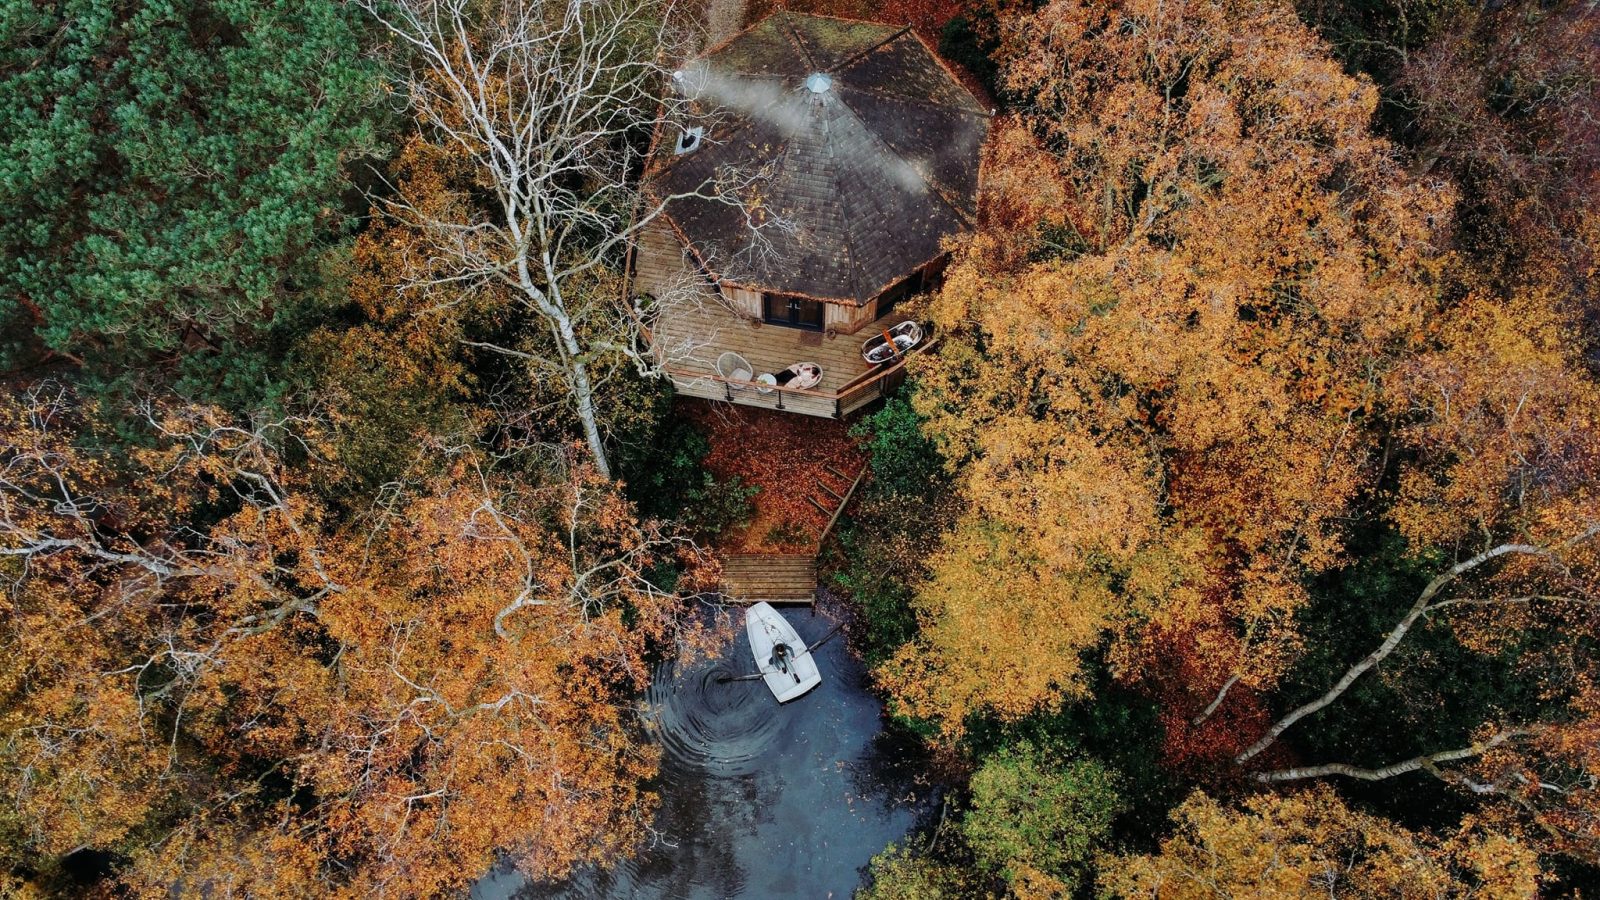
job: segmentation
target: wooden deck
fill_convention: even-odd
[[[893,311],[852,335],[829,336],[824,333],[756,322],[731,310],[715,296],[702,295],[698,302],[663,312],[656,325],[654,336],[657,352],[665,358],[676,389],[683,395],[838,419],[862,407],[898,384],[904,373],[890,371],[899,367],[870,367],[860,356],[862,341],[910,317]],[[721,353],[732,350],[747,358],[758,374],[778,372],[797,362],[816,362],[823,370],[822,382],[808,390],[772,389],[765,392],[747,384],[730,384],[716,375],[715,361]]]
[[[724,558],[722,592],[729,601],[737,603],[814,603],[817,586],[816,561],[813,555],[734,554]]]

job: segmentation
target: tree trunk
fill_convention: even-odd
[[[560,346],[563,366],[566,370],[579,419],[597,472],[609,481],[612,475],[600,432],[592,382],[589,375],[583,352],[570,316],[557,289],[548,294],[536,286],[530,273],[527,256],[517,259],[518,285],[528,300],[528,305],[544,317]],[[543,270],[549,275],[552,269],[547,260]]]
[[[1318,711],[1333,703],[1362,675],[1390,655],[1421,616],[1427,611],[1439,592],[1461,575],[1491,560],[1507,554],[1541,554],[1547,552],[1544,548],[1529,545],[1508,543],[1489,549],[1455,565],[1431,581],[1424,589],[1406,615],[1391,631],[1379,647],[1348,669],[1340,679],[1322,696],[1295,709],[1274,723],[1265,735],[1237,756],[1234,762],[1242,764],[1270,747],[1279,736],[1301,719]]]
[[[586,368],[581,362],[574,366],[574,388],[577,399],[578,412],[597,472],[608,480],[612,478],[612,474],[602,441],[588,375]]]
[[[1431,770],[1439,763],[1456,761],[1480,756],[1510,739],[1532,733],[1527,730],[1508,730],[1496,734],[1488,739],[1465,748],[1438,752],[1405,760],[1379,768],[1363,768],[1341,763],[1333,763],[1307,767],[1298,767],[1257,774],[1254,779],[1265,784],[1336,775],[1370,781],[1382,780],[1421,769]]]
[[[563,317],[558,323],[562,341],[568,356],[573,391],[578,414],[597,472],[608,480],[612,478],[612,474],[601,437],[591,381],[574,331],[569,320]]]

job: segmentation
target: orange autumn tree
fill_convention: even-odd
[[[470,343],[478,333],[506,328],[505,296],[490,289],[465,287],[449,279],[449,261],[433,253],[416,231],[384,214],[382,207],[371,209],[367,227],[355,238],[350,251],[347,278],[350,322],[323,325],[301,338],[297,353],[318,389],[334,450],[341,462],[336,477],[357,482],[347,489],[367,492],[413,467],[418,457],[418,434],[460,432],[487,425],[487,410],[482,407],[482,381],[488,370]],[[458,215],[467,202],[462,187],[470,183],[471,171],[463,159],[413,137],[402,144],[388,169],[396,192],[439,216]]]
[[[645,577],[659,562],[694,562],[692,549],[638,521],[611,485],[584,468],[489,457],[467,445],[440,445],[438,474],[391,490],[348,526],[337,523],[309,488],[310,472],[331,465],[314,419],[240,424],[205,408],[151,410],[155,447],[131,460],[106,459],[89,450],[91,423],[74,421],[69,394],[44,387],[4,406],[0,546],[5,564],[4,682],[9,702],[0,737],[0,774],[12,803],[5,820],[27,824],[4,848],[12,868],[47,875],[64,855],[85,847],[127,857],[117,879],[135,895],[165,896],[175,889],[260,896],[430,895],[458,889],[508,850],[539,876],[613,855],[642,834],[653,800],[641,787],[656,762],[637,732],[631,698],[647,679],[647,648],[696,645],[702,633],[685,624],[683,600]]]
[[[1600,847],[1600,721],[1595,689],[1600,674],[1591,637],[1600,629],[1600,520],[1600,391],[1573,337],[1578,328],[1549,294],[1534,292],[1505,299],[1465,298],[1436,331],[1436,344],[1394,369],[1385,393],[1401,424],[1397,437],[1406,449],[1390,518],[1416,555],[1436,561],[1438,571],[1407,608],[1396,606],[1396,622],[1371,652],[1328,676],[1324,692],[1285,713],[1237,756],[1264,783],[1333,777],[1379,782],[1415,773],[1440,779],[1483,804],[1482,816],[1541,849],[1591,859]],[[1287,768],[1260,767],[1260,754],[1282,738],[1309,731],[1339,712],[1347,691],[1406,643],[1424,622],[1476,652],[1511,659],[1531,688],[1528,699],[1495,704],[1488,719],[1454,745],[1429,749],[1417,756],[1363,766],[1347,760],[1313,760]],[[1350,752],[1371,758],[1370,748],[1355,747]]]
[[[1296,654],[1295,613],[1305,601],[1302,579],[1341,560],[1340,517],[1371,478],[1372,420],[1388,370],[1422,325],[1431,300],[1432,235],[1449,206],[1447,191],[1410,181],[1369,126],[1378,100],[1370,84],[1346,75],[1286,6],[1253,0],[1128,1],[1106,4],[1059,0],[1031,14],[1001,19],[1003,80],[1020,107],[1019,131],[998,130],[988,166],[980,232],[960,254],[928,315],[946,337],[940,353],[920,368],[917,402],[931,432],[962,467],[967,513],[918,599],[924,636],[882,674],[904,709],[958,731],[961,718],[978,709],[1014,716],[1081,692],[1078,657],[1109,629],[1121,635],[1114,659],[1130,675],[1184,658],[1198,671],[1181,700],[1194,713],[1234,684],[1268,686]],[[1012,187],[1037,184],[1040,203],[1021,202]]]
[[[1258,794],[1234,810],[1198,792],[1172,812],[1177,831],[1152,855],[1102,858],[1101,887],[1107,896],[1181,900],[1226,897],[1322,898],[1425,898],[1446,897],[1521,898],[1537,894],[1540,872],[1535,855],[1522,844],[1469,823],[1456,836],[1444,841],[1349,807],[1329,789],[1314,789],[1286,795]]]

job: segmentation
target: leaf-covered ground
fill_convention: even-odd
[[[680,412],[705,433],[712,448],[705,463],[719,479],[738,477],[742,483],[759,488],[752,501],[754,510],[748,525],[727,530],[717,542],[725,553],[815,553],[831,512],[839,503],[823,486],[842,496],[866,459],[844,423],[789,413],[689,400],[680,402]],[[807,498],[816,498],[829,512],[821,510]]]

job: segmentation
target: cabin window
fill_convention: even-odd
[[[796,295],[765,293],[763,297],[763,317],[766,322],[791,327],[814,330],[821,330],[824,326],[825,311],[822,302]]]
[[[936,290],[940,286],[944,265],[942,259],[934,263],[926,265],[880,294],[877,300],[876,312],[879,317],[886,315],[900,302],[912,296]]]
[[[902,300],[921,291],[922,278],[920,273],[916,273],[902,280],[878,296],[876,310],[878,316],[886,315]]]

